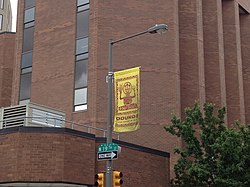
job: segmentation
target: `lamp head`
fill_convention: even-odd
[[[169,27],[165,24],[156,24],[156,25],[148,29],[147,32],[151,34],[159,33],[160,34],[167,32],[168,28]]]

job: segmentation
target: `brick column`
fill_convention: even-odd
[[[179,34],[180,56],[180,83],[181,105],[182,116],[185,108],[193,105],[195,101],[199,101],[204,104],[205,98],[204,75],[204,64],[203,41],[202,16],[202,0],[180,0],[179,3]]]
[[[223,16],[223,21],[224,39],[225,71],[226,83],[227,103],[228,123],[230,127],[234,120],[240,120],[243,124],[245,121],[244,100],[243,83],[242,70],[241,47],[240,35],[239,16],[239,7],[237,2],[233,1],[226,1],[228,0],[222,2]]]
[[[241,37],[242,62],[243,72],[243,82],[244,86],[245,110],[246,123],[249,124],[250,122],[250,52],[249,54],[250,48],[250,15],[245,14],[240,16]]]
[[[203,3],[203,22],[204,44],[204,53],[205,75],[205,83],[206,97],[206,101],[214,103],[217,107],[221,107],[226,106],[226,95],[225,78],[224,55],[223,29],[222,20],[222,4],[221,0],[208,0],[210,1],[205,0]]]

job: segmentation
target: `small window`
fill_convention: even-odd
[[[24,22],[25,23],[29,22],[34,21],[35,16],[34,18],[35,14],[35,8],[34,7],[26,10],[25,9]]]
[[[35,6],[35,0],[25,0],[25,9],[27,9],[31,8]]]
[[[88,52],[88,37],[80,39],[77,40],[77,43],[76,46],[77,44],[76,49],[76,55]]]
[[[81,6],[89,3],[89,0],[77,0],[77,6]]]
[[[0,30],[2,30],[3,19],[3,15],[0,14]]]
[[[27,74],[23,74],[21,75],[20,88],[20,100],[25,100],[30,98],[31,81],[31,73],[25,73]]]
[[[74,105],[76,106],[83,105],[87,104],[87,88],[83,88],[79,89],[76,89],[75,92]]]
[[[31,22],[29,22],[24,24],[24,28],[28,28],[34,26],[35,24],[34,23],[36,22],[33,21]]]
[[[32,27],[24,29],[23,45],[23,52],[31,51],[33,48],[34,32],[34,27]]]
[[[22,68],[27,68],[32,66],[32,55],[33,57],[32,52],[28,52],[30,53],[26,53],[22,54],[22,63],[21,68],[24,69]]]
[[[81,60],[76,62],[75,79],[75,88],[78,88],[87,87],[87,80],[88,74],[87,76],[88,70],[88,59],[84,59],[86,60]]]
[[[88,53],[84,53],[84,54],[77,55],[76,57],[76,61],[83,60],[83,59],[87,59],[88,57]]]
[[[77,38],[84,37],[88,36],[89,26],[89,10],[85,10],[87,11],[78,12],[77,15]]]

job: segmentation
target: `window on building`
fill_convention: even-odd
[[[31,81],[31,72],[29,73],[21,74],[20,87],[20,96],[19,100],[26,100],[30,98]]]
[[[89,0],[77,0],[77,12],[76,23],[77,21],[76,30],[76,53],[75,72],[75,76],[74,95],[74,111],[86,110],[87,108],[88,78],[88,44],[89,22]]]
[[[0,14],[0,30],[2,30],[3,19],[3,15]]]
[[[84,11],[77,13],[77,38],[79,38],[83,37],[88,36],[89,24],[89,10],[85,10],[87,11]]]
[[[23,52],[31,51],[33,49],[34,33],[34,27],[29,27],[31,28],[26,28],[24,29],[23,40]]]
[[[0,9],[4,9],[4,0],[0,0]]]
[[[35,0],[25,0],[24,15],[24,20],[23,41],[22,55],[21,62],[21,67],[20,84],[19,103],[22,104],[28,103],[30,100],[31,81],[32,73],[32,63],[33,53],[34,33],[35,12]]]
[[[29,22],[34,21],[35,9],[34,7],[26,10],[25,9],[24,22],[24,23],[28,23]]]
[[[35,0],[25,0],[25,9],[27,9],[31,8],[35,6]]]

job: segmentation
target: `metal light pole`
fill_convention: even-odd
[[[112,130],[113,126],[112,113],[112,104],[113,80],[113,74],[114,74],[112,66],[112,48],[115,43],[121,42],[125,40],[129,39],[148,33],[152,34],[157,33],[164,33],[168,30],[168,26],[165,24],[156,24],[156,25],[142,32],[137,33],[117,40],[109,40],[109,54],[108,58],[109,62],[108,71],[108,104],[107,123],[107,139],[106,143],[112,143]],[[112,187],[112,160],[107,160],[106,163],[106,178],[105,187]]]

